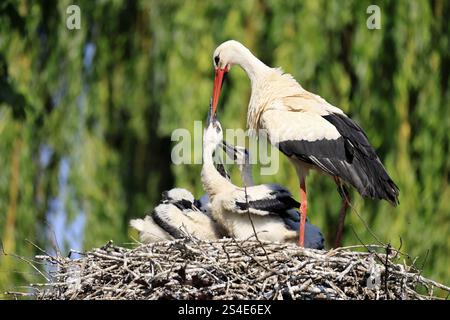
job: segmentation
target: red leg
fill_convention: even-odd
[[[346,197],[342,199],[342,203],[341,210],[339,216],[338,227],[336,235],[335,246],[335,248],[341,247],[342,238],[344,229],[344,223],[346,215],[347,209],[349,208],[349,204],[347,199]]]
[[[304,247],[304,241],[305,229],[307,210],[307,199],[306,184],[305,179],[303,176],[300,180],[300,199],[301,203],[300,208],[300,220],[299,241],[299,245],[300,247]]]

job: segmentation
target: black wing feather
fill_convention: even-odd
[[[337,114],[333,113],[322,117],[335,126],[341,136],[338,139],[330,140],[325,139],[313,141],[299,140],[293,140],[283,141],[279,143],[279,149],[289,157],[293,156],[307,163],[315,165],[327,173],[333,176],[337,176],[357,189],[360,194],[365,197],[380,199],[385,199],[394,205],[398,204],[398,200],[399,190],[397,186],[389,176],[374,149],[370,144],[366,135],[360,126],[345,115]]]
[[[299,208],[300,203],[291,197],[286,195],[287,196],[282,196],[278,197],[253,200],[246,202],[235,202],[236,205],[239,210],[246,210],[250,208],[262,211],[265,211],[277,214],[283,213],[287,210],[294,208]]]
[[[155,211],[153,211],[151,215],[152,220],[160,227],[174,238],[181,238],[183,237],[183,233],[177,228],[171,225],[164,219]]]

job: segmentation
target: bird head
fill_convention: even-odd
[[[210,106],[210,112],[207,119],[206,126],[204,133],[203,140],[204,148],[208,147],[213,149],[214,150],[219,145],[220,145],[223,140],[223,133],[222,128],[220,123],[215,115],[211,114],[211,103]]]
[[[215,50],[213,54],[213,62],[215,69],[229,70],[232,66],[236,64],[240,64],[240,59],[244,52],[249,51],[246,47],[239,42],[234,40],[228,40],[219,45]]]
[[[240,59],[243,57],[243,53],[250,52],[247,48],[237,41],[233,40],[230,40],[223,43],[216,48],[213,55],[213,62],[215,70],[215,75],[213,91],[212,114],[215,114],[220,95],[221,90],[224,78],[224,76],[230,69],[233,65],[241,63]]]
[[[173,189],[166,191],[165,190],[162,194],[162,202],[165,203],[173,203],[185,200],[191,202],[192,204],[195,200],[194,195],[193,197],[192,193],[185,189],[181,188],[173,188]]]
[[[250,156],[249,152],[245,147],[234,145],[229,144],[223,140],[222,144],[222,148],[230,158],[233,159],[236,164],[241,168],[245,165],[249,165],[250,163]]]

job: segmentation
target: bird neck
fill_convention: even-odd
[[[252,129],[251,134],[255,134],[254,130],[257,129],[257,125],[258,113],[261,110],[256,110],[252,107],[255,98],[254,96],[258,89],[258,85],[264,82],[264,80],[267,76],[273,69],[265,64],[251,53],[246,47],[245,50],[241,50],[239,56],[238,63],[248,76],[251,82],[252,95],[251,95],[247,117],[247,125],[249,129]]]
[[[201,178],[203,185],[204,189],[210,197],[213,197],[220,192],[224,192],[224,188],[229,187],[231,183],[219,173],[214,165],[213,154],[218,145],[205,145],[203,152],[203,165],[201,173]]]
[[[245,50],[240,50],[239,58],[237,62],[247,74],[251,81],[253,87],[257,83],[259,78],[260,78],[269,71],[272,69],[265,64],[250,52],[246,47]]]
[[[253,186],[254,186],[254,182],[252,172],[252,168],[250,164],[244,164],[241,169],[241,174],[243,181],[243,182],[246,187]]]
[[[204,167],[206,165],[207,167],[212,166],[214,167],[214,163],[213,154],[217,147],[217,144],[204,144],[203,153],[203,163]]]

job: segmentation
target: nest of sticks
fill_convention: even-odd
[[[81,258],[75,259],[58,256],[39,255],[37,259],[53,265],[54,270],[48,283],[31,285],[35,288],[33,296],[38,299],[435,299],[439,296],[444,298],[450,294],[450,288],[431,280],[424,278],[416,268],[405,263],[401,253],[389,247],[381,246],[355,246],[323,251],[300,248],[292,244],[267,243],[252,240],[240,241],[225,239],[214,241],[201,241],[191,238],[143,245],[130,249],[116,246],[111,242],[100,248],[81,254]]]

